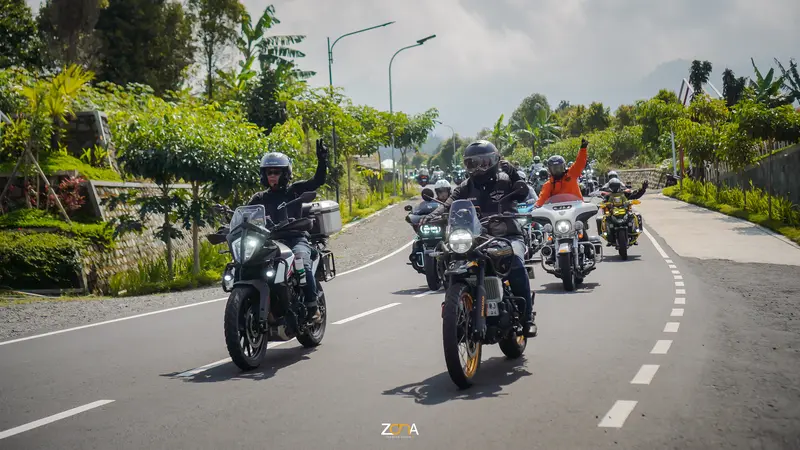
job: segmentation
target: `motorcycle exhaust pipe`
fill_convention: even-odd
[[[548,258],[552,255],[553,251],[552,247],[548,246],[546,246],[541,249],[541,253],[544,257]]]

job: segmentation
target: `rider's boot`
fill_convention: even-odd
[[[525,336],[529,338],[536,337],[538,334],[538,328],[535,322],[536,312],[533,312],[529,320],[525,322],[524,327]]]

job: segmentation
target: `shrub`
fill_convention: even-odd
[[[12,288],[28,288],[35,287],[39,289],[74,288],[79,286],[79,271],[81,267],[77,252],[80,246],[71,239],[57,234],[45,233],[0,232],[0,285]]]
[[[107,223],[83,223],[73,222],[69,224],[44,211],[36,209],[21,209],[0,217],[0,229],[53,229],[58,230],[57,234],[77,238],[85,243],[92,243],[104,248],[113,247],[113,226]]]

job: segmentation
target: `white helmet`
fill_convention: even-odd
[[[451,186],[449,182],[445,179],[440,179],[435,183],[434,188],[435,191],[437,195],[441,192],[441,191],[446,190],[449,195],[451,191]]]

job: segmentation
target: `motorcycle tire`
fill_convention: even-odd
[[[621,228],[617,234],[617,245],[620,257],[624,260],[628,260],[628,240],[627,229]]]
[[[322,321],[321,323],[315,324],[309,329],[305,333],[297,335],[297,339],[300,344],[307,348],[317,347],[321,342],[325,333],[327,322],[327,312],[325,296],[324,292],[320,283],[316,281],[317,285],[318,299],[318,306]]]
[[[574,291],[576,288],[576,280],[575,273],[572,266],[570,256],[572,255],[568,253],[566,254],[559,255],[559,267],[560,267],[563,285],[566,291]]]
[[[462,390],[472,386],[474,378],[480,366],[482,353],[482,344],[478,342],[471,342],[469,322],[473,319],[471,311],[475,300],[469,286],[462,282],[456,282],[449,287],[446,294],[442,313],[443,347],[446,365],[451,380]],[[459,344],[462,336],[466,336],[468,359],[462,366],[459,349]],[[459,319],[466,313],[466,321],[459,331]]]
[[[241,370],[246,371],[258,368],[263,360],[268,346],[268,335],[260,332],[259,326],[255,321],[255,314],[258,308],[259,293],[253,288],[249,287],[236,287],[231,293],[227,302],[224,315],[224,333],[226,345],[231,359]],[[240,342],[243,337],[250,346],[251,352],[246,352]],[[239,334],[244,331],[244,335]]]
[[[428,287],[431,291],[438,291],[441,287],[441,281],[437,265],[437,260],[429,256],[425,256],[425,274]]]
[[[528,342],[528,338],[523,334],[519,336],[512,334],[511,335],[499,341],[499,347],[505,356],[511,360],[520,358],[523,354]]]

